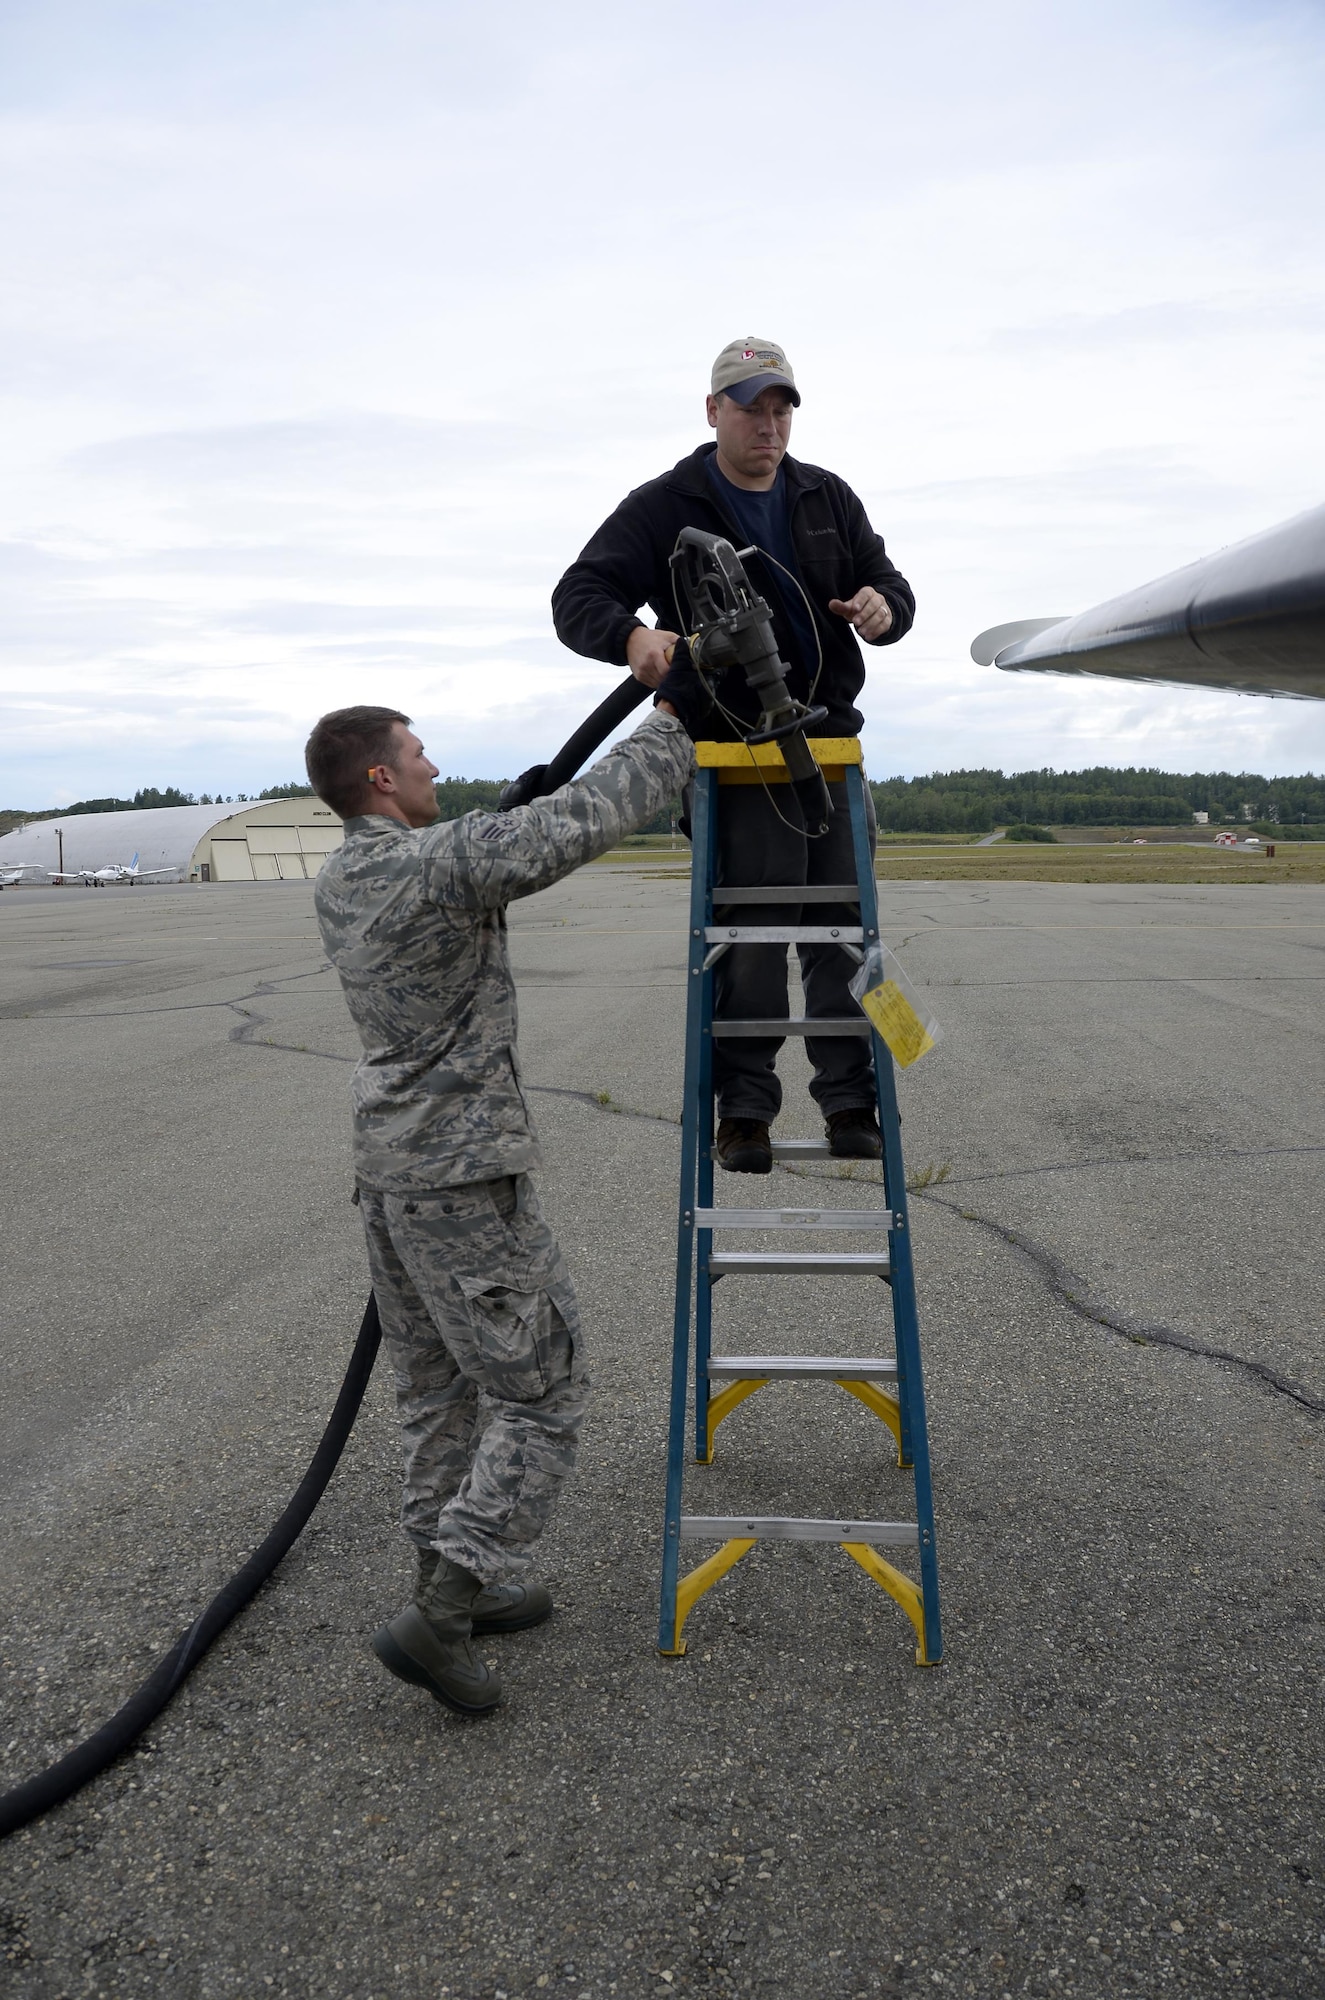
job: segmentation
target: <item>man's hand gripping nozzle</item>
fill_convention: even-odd
[[[826,833],[833,809],[826,782],[807,743],[807,731],[827,720],[826,707],[809,708],[792,698],[786,686],[786,670],[779,656],[769,606],[751,585],[739,554],[727,539],[693,527],[682,528],[670,561],[678,606],[684,612],[690,659],[705,676],[718,677],[731,665],[743,668],[748,686],[760,697],[761,713],[757,728],[745,740],[752,745],[777,741],[803,815],[806,831],[811,837]]]

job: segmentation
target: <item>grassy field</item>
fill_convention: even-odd
[[[884,880],[957,880],[1158,883],[1224,883],[1325,882],[1325,854],[1320,843],[1277,844],[1275,858],[1212,847],[1059,846],[1003,843],[980,849],[879,852],[876,874]]]
[[[883,880],[935,880],[1238,884],[1325,883],[1325,843],[1277,843],[1275,858],[1206,846],[1073,846],[1002,842],[984,849],[967,846],[903,847],[885,844],[877,855],[876,873]],[[689,874],[688,853],[665,847],[615,849],[605,860],[636,863],[651,874]]]

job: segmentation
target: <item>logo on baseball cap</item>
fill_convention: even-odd
[[[801,402],[791,367],[783,350],[776,344],[752,335],[729,343],[718,356],[712,368],[711,389],[713,394],[725,393],[741,404],[748,406],[766,387],[776,386],[784,389],[795,407]]]

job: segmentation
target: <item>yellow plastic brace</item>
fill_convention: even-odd
[[[898,1603],[910,1619],[918,1639],[915,1661],[918,1666],[937,1664],[929,1659],[926,1648],[923,1597],[918,1585],[881,1557],[871,1545],[862,1543],[842,1543],[841,1547],[858,1563],[860,1567]]]
[[[788,776],[779,746],[775,743],[752,746],[746,743],[701,741],[695,744],[696,766],[718,770],[719,785],[788,782]],[[809,747],[828,782],[838,782],[843,778],[845,766],[863,764],[860,740],[855,738],[809,739]]]
[[[724,1543],[720,1549],[678,1582],[673,1643],[664,1656],[682,1657],[687,1649],[682,1630],[691,1611],[702,1596],[754,1547],[757,1538],[734,1538]],[[926,1651],[923,1598],[918,1585],[881,1557],[870,1544],[844,1542],[839,1546],[902,1607],[912,1624],[918,1639],[915,1659],[918,1666],[932,1665]]]
[[[897,1465],[904,1470],[908,1462],[903,1458],[900,1413],[897,1396],[872,1382],[833,1377],[838,1386],[853,1396],[889,1427],[897,1446]],[[699,1462],[711,1465],[716,1430],[725,1417],[757,1390],[768,1385],[770,1378],[754,1378],[732,1382],[710,1398],[707,1408],[706,1456]]]
[[[755,1539],[729,1539],[717,1552],[678,1581],[673,1644],[665,1657],[682,1657],[687,1649],[682,1636],[683,1628],[690,1612],[706,1591],[732,1568],[755,1544]]]

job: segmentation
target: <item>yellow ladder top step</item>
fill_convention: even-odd
[[[766,774],[786,774],[779,744],[771,743],[753,746],[739,742],[698,741],[695,745],[696,763],[701,768],[713,768],[723,772],[738,770],[753,772],[759,768]],[[858,765],[864,762],[859,738],[809,738],[809,746],[820,767]]]

